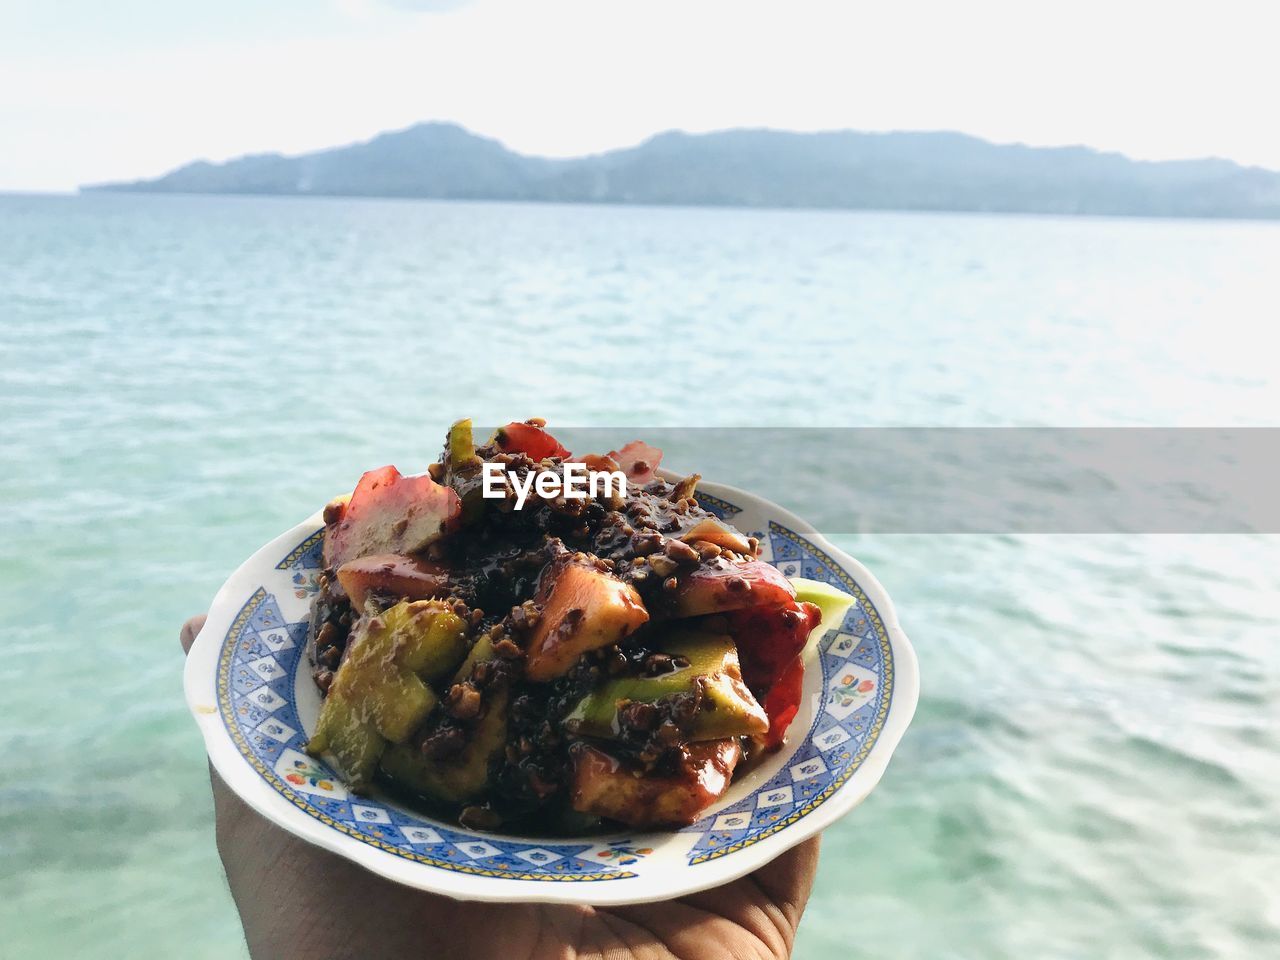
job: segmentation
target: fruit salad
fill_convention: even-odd
[[[423,475],[406,476],[390,466],[366,472],[350,494],[326,506],[321,584],[312,607],[307,651],[324,701],[307,751],[331,759],[357,793],[376,785],[432,812],[477,829],[576,835],[623,824],[637,828],[690,824],[727,791],[735,775],[783,744],[800,705],[805,647],[825,612],[760,556],[760,544],[699,505],[696,473],[671,482],[658,474],[662,451],[637,441],[612,451],[574,456],[537,419],[506,425],[478,444],[469,420],[451,426],[439,460]],[[616,487],[588,496],[542,495],[530,476],[560,470],[569,462],[621,476]],[[833,595],[819,591],[811,598],[830,608]]]

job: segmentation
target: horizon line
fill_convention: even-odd
[[[1066,221],[1089,220],[1122,220],[1160,223],[1175,221],[1190,223],[1278,224],[1280,217],[1203,214],[1157,214],[1040,212],[1021,210],[994,210],[892,207],[853,207],[692,203],[646,203],[629,201],[520,199],[514,198],[399,196],[380,194],[308,194],[236,192],[114,190],[102,187],[81,187],[64,191],[17,190],[0,187],[0,198],[35,198],[76,199],[101,195],[117,198],[128,197],[163,202],[173,198],[209,200],[261,200],[289,203],[301,201],[352,201],[382,203],[425,203],[475,205],[549,206],[575,208],[626,208],[640,210],[706,210],[722,212],[762,212],[792,214],[941,216],[952,217],[1034,218]]]

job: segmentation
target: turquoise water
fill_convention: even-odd
[[[1278,225],[1043,218],[210,198],[84,197],[0,197],[0,596],[7,656],[0,660],[0,926],[4,957],[231,957],[243,950],[214,849],[202,746],[182,703],[176,630],[248,553],[378,463],[422,468],[447,422],[466,413],[485,423],[536,414],[575,425],[1275,425],[1280,399],[1271,334],[1280,298]],[[1273,537],[842,537],[888,587],[920,655],[924,685],[919,715],[876,794],[826,835],[821,873],[796,954],[802,958],[1260,957],[1280,947],[1280,540]]]

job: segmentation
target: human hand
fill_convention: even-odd
[[[722,960],[787,958],[812,887],[818,859],[818,837],[802,843],[754,873],[715,889],[668,901],[611,908],[539,904],[504,904],[453,900],[393,883],[279,828],[248,807],[210,768],[216,815],[217,846],[254,960],[410,960],[446,957],[450,960]],[[184,623],[180,638],[187,652],[206,619],[201,615]]]

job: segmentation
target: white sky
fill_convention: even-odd
[[[527,153],[569,155],[629,145],[663,129],[705,130],[744,125],[799,129],[956,129],[993,139],[1038,144],[1082,143],[1150,159],[1216,155],[1280,170],[1280,2],[1093,2],[860,0],[678,0],[222,0],[214,5],[165,0],[0,0],[0,190],[67,190],[85,182],[156,175],[195,158],[222,160],[248,152],[298,152],[357,140],[426,119],[451,119]]]

